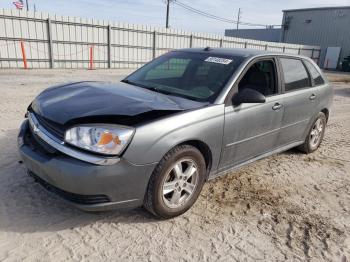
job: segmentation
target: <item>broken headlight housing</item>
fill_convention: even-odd
[[[129,143],[134,133],[134,128],[116,125],[98,124],[93,124],[89,125],[82,125],[73,127],[69,129],[65,133],[65,142],[74,146],[93,152],[108,155],[118,155],[122,153]]]

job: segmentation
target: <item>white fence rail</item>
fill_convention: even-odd
[[[173,49],[193,47],[218,47],[245,48],[274,51],[304,55],[312,58],[317,62],[320,55],[320,47],[259,41],[254,40],[187,32],[179,30],[156,28],[148,26],[113,22],[90,19],[52,15],[39,12],[35,13],[15,10],[0,9],[0,68],[20,68],[24,67],[22,46],[27,59],[28,68],[88,68],[92,57],[95,68],[136,68],[156,57]]]

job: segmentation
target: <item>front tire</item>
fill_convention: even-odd
[[[315,121],[313,123],[310,130],[309,131],[304,144],[297,148],[302,151],[308,154],[313,152],[317,150],[321,143],[323,139],[327,122],[327,118],[323,112],[320,112],[317,117]]]
[[[145,208],[159,218],[170,218],[178,216],[186,212],[196,201],[201,191],[205,181],[206,169],[205,161],[199,150],[192,146],[188,145],[182,145],[176,147],[167,153],[159,163],[155,169],[150,179],[145,198],[144,205]]]

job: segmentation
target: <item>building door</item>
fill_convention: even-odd
[[[325,56],[323,68],[326,69],[336,69],[338,65],[339,58],[341,49],[341,47],[327,47],[326,56]]]

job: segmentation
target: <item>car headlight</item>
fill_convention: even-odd
[[[83,149],[98,153],[109,155],[117,155],[121,153],[126,147],[130,141],[134,133],[134,129],[129,127],[120,126],[114,125],[92,124],[90,125],[82,125],[71,128],[65,132],[65,142]]]

